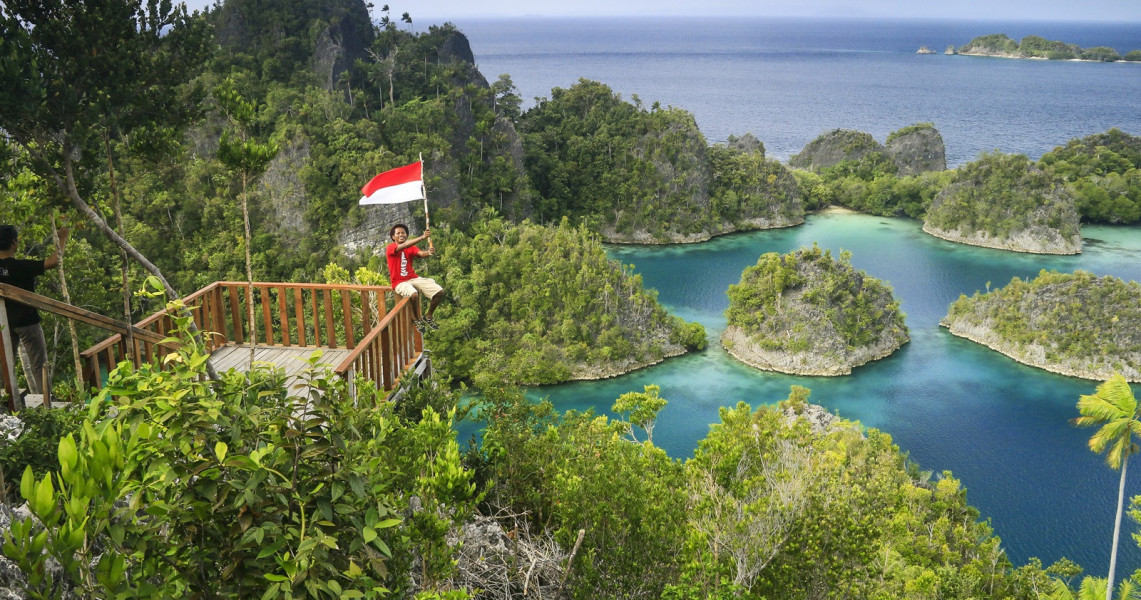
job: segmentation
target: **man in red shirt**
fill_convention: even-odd
[[[392,242],[387,245],[385,251],[391,284],[395,292],[406,298],[419,292],[431,299],[423,319],[416,321],[415,325],[419,331],[434,330],[439,327],[432,319],[435,309],[442,299],[442,288],[432,279],[418,276],[413,267],[413,259],[417,257],[428,257],[434,254],[434,249],[422,250],[414,246],[419,242],[430,237],[430,230],[426,229],[421,236],[409,239],[407,225],[397,224],[390,229],[389,236]]]

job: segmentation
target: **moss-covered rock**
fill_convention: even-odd
[[[757,264],[746,269],[739,283],[730,287],[726,329],[722,336],[722,344],[732,356],[757,368],[804,375],[841,375],[850,373],[852,368],[889,355],[909,340],[903,314],[888,285],[852,267],[845,251],[838,260],[815,245],[784,255],[769,253],[761,256]]]
[[[788,159],[791,167],[819,172],[831,171],[835,174],[864,173],[869,175],[887,173],[904,176],[946,169],[945,146],[941,135],[932,123],[916,123],[891,133],[887,138],[886,146],[875,140],[869,133],[837,129],[824,134],[812,141],[801,152]]]
[[[790,157],[789,165],[796,168],[815,170],[831,167],[846,161],[859,161],[869,154],[885,154],[885,148],[868,133],[851,130],[835,129],[818,137],[807,145],[801,152]]]

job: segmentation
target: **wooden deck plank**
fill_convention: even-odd
[[[291,395],[299,395],[302,390],[295,390],[294,386],[301,381],[300,375],[308,366],[307,360],[318,347],[288,347],[259,345],[255,347],[254,361],[268,363],[284,370],[287,380],[287,388]],[[232,368],[243,372],[248,371],[249,361],[249,346],[233,344],[220,347],[211,356],[210,361],[217,371],[225,371]],[[322,352],[321,363],[334,367],[350,354],[351,350],[336,348],[320,348]]]

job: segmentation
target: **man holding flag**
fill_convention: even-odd
[[[430,299],[429,307],[421,320],[414,323],[420,332],[439,328],[432,318],[436,308],[442,299],[442,288],[432,279],[418,276],[413,267],[413,258],[433,256],[434,250],[431,239],[427,200],[423,180],[423,162],[419,162],[387,171],[378,175],[362,188],[361,204],[392,204],[423,199],[425,212],[425,230],[421,236],[410,239],[408,227],[403,224],[394,225],[389,231],[390,242],[385,251],[391,284],[396,293],[407,298],[421,292]],[[429,248],[426,252],[415,245],[424,239],[428,240]]]
[[[419,249],[414,245],[425,239],[430,239],[430,230],[426,230],[421,236],[409,239],[407,225],[397,224],[390,229],[389,236],[392,242],[387,245],[385,250],[389,272],[390,281],[395,292],[406,297],[411,296],[419,292],[430,298],[429,306],[422,320],[416,322],[417,329],[422,332],[437,329],[438,325],[433,319],[434,312],[443,297],[442,293],[443,289],[432,279],[418,276],[413,269],[412,259],[418,257],[426,257],[434,255],[434,248],[430,247],[427,251]]]

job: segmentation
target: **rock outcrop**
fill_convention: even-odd
[[[898,167],[898,176],[916,175],[921,173],[943,171],[947,168],[944,142],[938,130],[931,123],[922,123],[903,128],[890,134],[887,139],[885,148],[887,153]]]
[[[888,134],[886,146],[882,145],[867,133],[849,130],[834,130],[820,136],[811,142],[799,153],[790,158],[789,163],[792,167],[817,171],[848,162],[882,162],[894,165],[898,174],[904,176],[946,169],[945,146],[940,133],[931,123],[918,123]]]
[[[268,10],[256,0],[228,0],[209,16],[215,28],[217,42],[222,46],[253,54],[279,47],[287,39],[296,45],[294,53],[274,52],[283,59],[268,76],[291,73],[300,67],[309,67],[328,91],[334,89],[339,74],[351,68],[356,60],[366,58],[368,49],[374,39],[374,32],[366,3],[362,0],[312,0],[303,8],[291,7],[295,14],[303,10],[307,19],[291,18],[282,11]]]
[[[807,145],[801,152],[790,157],[789,165],[796,168],[818,170],[836,165],[844,161],[857,161],[872,153],[884,153],[885,149],[868,133],[851,130],[835,129],[818,137]]]
[[[742,362],[761,369],[801,375],[831,376],[849,374],[852,368],[889,355],[910,339],[903,316],[889,286],[851,267],[845,254],[835,261],[829,253],[814,246],[784,255],[773,253],[762,256],[756,265],[745,270],[740,283],[729,288],[730,305],[726,312],[728,324],[720,339],[727,352]]]

